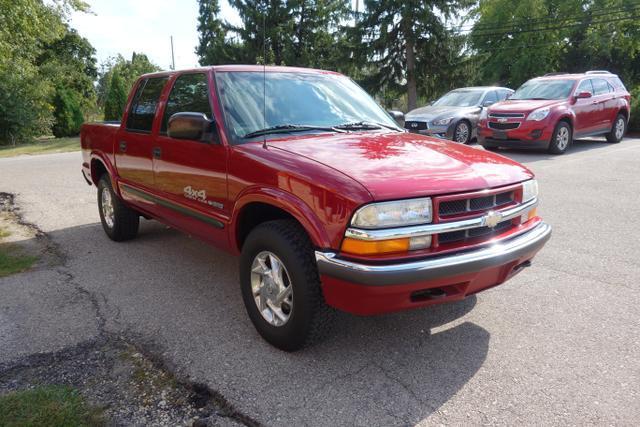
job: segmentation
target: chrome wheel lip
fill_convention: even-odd
[[[108,188],[103,188],[101,195],[101,205],[103,217],[106,224],[109,228],[113,228],[115,221],[113,203],[112,195]]]
[[[615,130],[615,135],[616,139],[620,140],[624,136],[625,124],[624,119],[620,118],[616,121]]]
[[[566,149],[569,144],[569,129],[563,126],[559,129],[557,134],[556,137],[556,141],[558,149],[562,150]]]
[[[454,140],[459,143],[466,143],[467,140],[469,135],[470,130],[468,125],[464,122],[460,122],[456,127],[455,131]]]
[[[284,264],[275,254],[269,251],[262,251],[255,256],[251,266],[251,288],[253,299],[259,312],[267,323],[276,327],[281,327],[287,324],[293,311],[294,304],[293,299],[293,288],[289,273]]]

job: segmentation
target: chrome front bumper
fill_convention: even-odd
[[[439,279],[479,271],[483,269],[504,265],[517,260],[524,256],[534,253],[541,249],[551,236],[551,226],[545,223],[540,223],[532,229],[516,237],[499,242],[479,249],[417,261],[398,264],[382,265],[370,265],[339,259],[335,253],[316,251],[316,259],[320,274],[327,275],[345,281],[364,285],[381,286],[412,283]]]

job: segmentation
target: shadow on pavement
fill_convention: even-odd
[[[475,324],[461,320],[477,303],[475,295],[461,302],[376,317],[359,317],[339,313],[334,329],[324,341],[311,348],[291,354],[274,349],[261,339],[246,316],[239,290],[236,259],[187,236],[153,221],[143,221],[139,238],[125,243],[114,243],[107,239],[99,223],[55,231],[51,235],[69,253],[68,265],[76,283],[95,295],[107,320],[107,329],[140,335],[162,349],[162,358],[177,371],[218,391],[240,410],[269,425],[274,422],[316,424],[366,424],[366,420],[378,419],[380,425],[414,424],[431,414],[460,390],[479,370],[487,356],[490,333]]]

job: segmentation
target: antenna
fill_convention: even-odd
[[[266,129],[266,67],[266,14],[268,11],[268,5],[269,4],[265,3],[265,9],[263,13],[263,129]],[[266,149],[267,147],[267,137],[265,133],[263,136],[263,148]]]
[[[170,38],[171,48],[171,53],[172,61],[171,70],[175,70],[175,63],[174,50],[173,41],[173,37],[171,34]]]

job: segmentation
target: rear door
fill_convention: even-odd
[[[140,80],[138,84],[128,112],[124,118],[124,124],[116,135],[115,161],[119,176],[122,182],[131,186],[151,189],[154,185],[154,181],[152,152],[153,140],[152,129],[155,115],[162,90],[168,80],[168,77],[155,77]]]
[[[580,98],[576,99],[573,109],[575,114],[575,126],[574,133],[578,136],[581,134],[589,133],[597,127],[597,101],[594,96],[594,92],[591,79],[584,79],[578,86],[574,93],[576,95],[582,92],[589,92],[593,96],[590,98]]]
[[[227,243],[226,230],[222,231],[228,221],[230,207],[227,202],[227,148],[219,138],[214,137],[206,141],[175,139],[168,136],[167,129],[169,119],[173,114],[181,112],[195,112],[205,114],[209,119],[213,119],[212,108],[211,75],[207,72],[182,73],[174,79],[162,113],[159,132],[154,150],[156,154],[154,161],[155,185],[156,191],[164,200],[165,213],[170,221],[189,232],[219,245]]]

